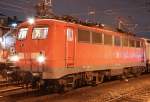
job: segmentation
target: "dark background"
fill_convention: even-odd
[[[84,21],[88,19],[92,20],[90,21],[95,21],[103,23],[113,27],[117,27],[118,21],[118,19],[120,19],[124,22],[124,26],[130,29],[131,28],[135,28],[131,30],[139,36],[148,37],[150,38],[150,0],[52,0],[53,4],[54,13],[58,15],[72,15],[77,17]],[[35,15],[35,10],[34,8],[38,0],[0,0],[0,13],[9,16],[19,16],[17,17],[21,20],[25,20],[27,18]],[[96,14],[92,15],[87,14],[91,11],[94,11],[95,13]]]

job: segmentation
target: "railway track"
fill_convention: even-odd
[[[0,88],[3,87],[15,85],[19,85],[19,84],[15,82],[11,82],[3,81],[5,82],[0,82]]]
[[[11,83],[6,81],[7,82],[1,82],[0,85],[0,97],[4,97],[6,93],[10,93],[10,94],[14,92],[15,91],[23,89],[23,87],[18,84],[14,82],[15,83]]]
[[[138,85],[136,86],[137,85],[133,86],[132,85],[130,86],[130,84],[130,82],[128,86],[129,86],[128,89],[127,90],[124,86],[124,90],[122,87],[122,89],[118,88],[117,90],[111,90],[111,93],[110,91],[106,92],[102,95],[100,95],[96,97],[95,96],[90,99],[87,101],[84,102],[150,102],[150,83],[148,82],[144,83],[146,84],[139,82],[142,84],[141,85],[141,87],[138,82]],[[136,77],[135,80],[137,79]],[[131,87],[130,89],[129,87]],[[123,91],[120,91],[121,90]]]
[[[147,101],[150,96],[150,86],[146,86],[148,87],[133,90],[131,90],[120,95],[115,97],[110,97],[107,99],[103,101],[105,102],[149,102]]]
[[[25,89],[24,85],[16,82],[2,81],[0,81],[0,97],[4,96],[3,95],[3,94],[8,93],[14,93],[12,92],[16,91],[20,90]]]
[[[12,102],[10,101],[16,102],[17,100],[21,100],[26,98],[33,97],[39,95],[40,95],[40,93],[38,89],[26,88],[21,86],[17,86],[11,85],[13,86],[7,86],[2,88],[4,89],[0,89],[0,102],[2,101],[3,102]]]
[[[29,84],[27,88],[26,84],[20,83],[19,84],[16,82],[0,81],[0,102],[2,101],[3,102],[12,102],[10,101],[16,102],[16,100],[20,100],[26,98],[37,96],[43,95],[48,93],[43,93],[41,90],[37,89],[33,89],[31,85],[30,86]]]
[[[135,91],[134,89],[132,93],[131,91],[130,94],[126,94],[118,98],[117,98],[113,101],[107,101],[110,102],[149,102],[150,98],[150,86],[149,88],[141,89]]]
[[[62,94],[58,94],[54,97],[53,98],[54,93],[43,93],[42,91],[35,89],[28,88],[23,88],[15,90],[2,93],[2,95],[0,92],[0,101],[4,100],[8,100],[3,102],[10,102],[10,98],[12,100],[13,98],[14,102],[15,102],[18,100],[26,100],[24,99],[28,100],[24,102],[35,102],[42,97],[47,96],[52,97],[48,100],[52,100],[52,102],[60,102],[61,99],[61,102],[147,102],[149,101],[145,101],[150,97],[150,82],[148,81],[150,78],[148,78],[149,76],[145,75],[147,76],[142,76],[138,78],[133,78],[129,79],[129,82],[121,81],[116,80],[116,81],[109,82],[99,85],[96,87],[88,87],[75,90],[73,90],[70,92]],[[142,81],[144,78],[146,81],[143,85]],[[138,84],[136,85],[137,84],[133,85],[131,84],[136,83],[136,79]],[[36,101],[33,101],[33,99],[34,97]],[[141,85],[138,83],[142,83],[142,85]],[[84,97],[86,99],[83,101]],[[44,102],[45,99],[42,99]],[[74,100],[71,99],[72,97]],[[119,86],[119,87],[117,86],[118,84]],[[45,102],[49,102],[47,101],[45,101]],[[121,83],[122,85],[119,84]],[[21,102],[23,101],[18,101]],[[60,97],[60,101],[59,99]],[[29,101],[30,99],[31,101]],[[125,84],[127,85],[124,85]],[[130,87],[132,88],[129,88]],[[127,88],[129,89],[126,89]],[[70,97],[71,95],[71,98]],[[67,101],[68,100],[70,101]]]

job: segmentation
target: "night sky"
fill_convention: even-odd
[[[150,0],[53,0],[53,7],[55,14],[60,15],[72,15],[77,17],[83,20],[90,19],[94,21],[100,22],[106,24],[110,26],[117,27],[117,22],[119,17],[122,21],[123,21],[126,27],[133,28],[135,27],[134,32],[139,36],[149,37],[150,39]],[[0,13],[10,16],[14,16],[15,15],[20,17],[18,18],[23,20],[27,18],[27,17],[34,16],[35,14],[34,5],[39,1],[37,0],[0,0]],[[90,11],[95,11],[95,15],[91,16],[88,15],[89,10]]]

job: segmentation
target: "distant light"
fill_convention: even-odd
[[[18,27],[17,26],[17,23],[13,23],[10,25],[14,28]]]
[[[28,18],[28,23],[30,24],[34,24],[35,20],[34,18]]]
[[[11,47],[12,46],[14,46],[15,41],[15,37],[10,35],[6,35],[10,33],[11,34],[10,32],[9,32],[4,35],[4,36],[0,38],[0,42],[1,46],[3,49],[7,49]]]
[[[95,13],[95,11],[91,11],[90,10],[89,15],[94,15]]]
[[[102,24],[100,25],[103,27],[106,25]]]

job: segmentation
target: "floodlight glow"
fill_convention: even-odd
[[[28,18],[28,23],[30,24],[34,24],[35,20],[34,18]]]
[[[11,26],[15,28],[17,27],[17,23],[12,23]]]

